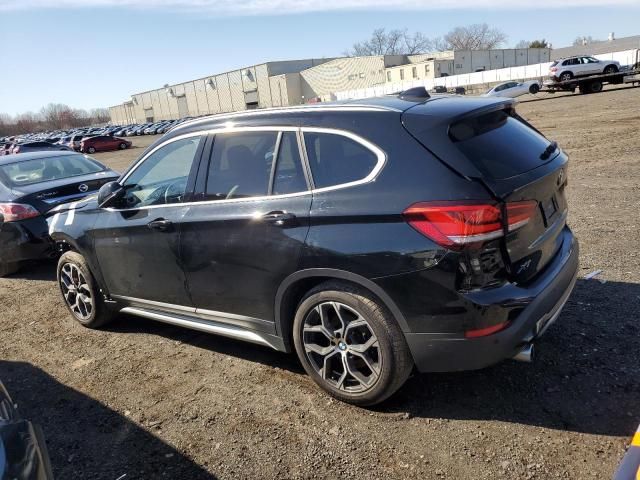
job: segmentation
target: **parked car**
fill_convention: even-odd
[[[100,328],[121,312],[295,352],[309,376],[333,396],[356,405],[372,405],[390,396],[404,383],[415,365],[419,371],[452,371],[482,368],[508,358],[530,359],[534,343],[557,318],[574,285],[578,268],[578,243],[566,224],[567,204],[565,195],[567,155],[518,116],[512,99],[453,96],[430,99],[424,90],[410,94],[334,104],[220,115],[181,124],[163,137],[116,181],[101,187],[98,197],[82,202],[82,216],[63,211],[49,224],[52,237],[64,251],[56,272],[63,300],[78,323],[90,328]]]
[[[9,274],[17,270],[26,261],[50,257],[55,254],[52,242],[48,235],[48,227],[44,215],[52,208],[62,203],[77,200],[96,191],[103,185],[117,178],[118,174],[91,158],[74,152],[33,152],[14,156],[0,157],[0,277]]]
[[[435,93],[448,93],[446,86],[438,85],[437,85],[433,87],[432,91]]]
[[[45,141],[35,141],[33,142],[19,143],[14,145],[12,152],[14,154],[30,152],[41,151],[54,151],[71,151],[70,147],[63,145],[59,145]]]
[[[3,385],[0,381],[0,478],[21,480],[25,479],[36,480],[53,480],[53,476],[50,459],[41,427],[21,417],[16,405]]]
[[[618,72],[621,67],[619,61],[609,60],[600,60],[592,56],[575,56],[561,59],[553,62],[549,69],[549,75],[553,80],[560,81],[567,81],[574,78],[598,74],[609,74]]]
[[[483,96],[494,97],[508,97],[513,98],[527,94],[537,94],[540,90],[540,82],[536,80],[532,80],[530,81],[520,82],[512,81],[504,82],[493,87],[483,94]]]
[[[86,153],[94,153],[100,151],[107,151],[130,148],[132,144],[131,141],[117,137],[100,135],[98,136],[83,138],[80,145],[80,151]]]

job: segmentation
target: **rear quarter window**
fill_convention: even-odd
[[[378,163],[378,158],[377,154],[364,145],[351,138],[339,134],[327,133],[305,132],[304,135],[306,151],[314,182],[316,188],[322,188],[350,183],[364,179],[374,170]]]
[[[542,154],[551,142],[525,123],[504,110],[500,110],[464,119],[451,125],[449,131],[449,136],[456,146],[465,156],[471,162],[482,172],[490,178],[503,179],[519,175],[542,165],[555,156],[541,159]]]

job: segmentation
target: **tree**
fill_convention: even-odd
[[[548,42],[544,38],[541,40],[536,40],[532,41],[529,45],[529,48],[551,48],[551,44]]]
[[[551,48],[551,45],[544,39],[540,39],[542,40],[535,40],[531,41],[523,40],[519,41],[515,46],[515,48]]]
[[[442,50],[487,50],[496,48],[505,43],[507,36],[501,30],[491,27],[485,23],[465,26],[457,27],[448,32],[439,43]]]
[[[360,42],[356,42],[345,54],[349,56],[393,55],[413,54],[426,52],[431,49],[431,41],[420,32],[410,34],[407,29],[402,30],[396,29],[387,32],[384,28],[379,28],[374,30],[370,39]]]

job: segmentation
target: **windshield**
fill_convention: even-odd
[[[86,156],[73,154],[23,161],[4,165],[0,165],[0,174],[2,181],[10,186],[21,186],[39,183],[95,173],[106,170],[103,166],[91,158]]]

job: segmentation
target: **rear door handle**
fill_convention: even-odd
[[[296,220],[297,216],[292,213],[281,211],[272,211],[262,216],[262,219],[266,222],[274,224],[278,226],[282,226],[295,220]]]
[[[149,229],[161,231],[163,232],[168,231],[172,228],[173,224],[171,221],[161,218],[148,222],[147,226]]]

